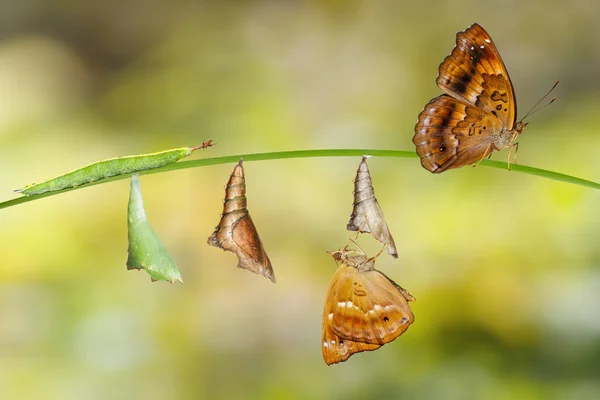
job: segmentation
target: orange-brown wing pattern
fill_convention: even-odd
[[[364,351],[370,351],[378,349],[381,345],[373,344],[363,343],[340,337],[332,330],[332,322],[338,301],[338,296],[340,290],[348,292],[348,282],[352,282],[352,278],[356,271],[355,268],[343,265],[338,268],[331,281],[327,293],[324,307],[322,325],[322,351],[325,362],[329,365],[347,360],[353,354]]]
[[[325,362],[329,365],[347,360],[353,354],[364,351],[370,351],[378,349],[381,345],[369,344],[343,339],[335,335],[335,334],[328,325],[323,324],[323,338],[322,351]]]
[[[420,157],[422,166],[431,172],[440,173],[448,169],[461,167],[479,161],[495,150],[493,136],[499,134],[502,130],[501,122],[487,111],[446,95],[441,95],[428,103],[419,115],[413,139],[417,153]]]
[[[332,303],[333,317],[328,320],[334,333],[341,338],[367,343],[383,345],[392,341],[404,332],[413,321],[413,315],[409,307],[407,298],[397,289],[389,278],[379,271],[375,270],[360,272],[353,268],[349,268],[344,279],[338,280],[337,291],[332,298],[337,300]]]
[[[358,352],[374,350],[400,336],[414,322],[414,317],[408,305],[408,301],[414,301],[413,297],[378,270],[361,271],[356,268],[345,265],[341,265],[336,272],[330,284],[327,294],[323,315],[323,335],[322,348],[324,358],[327,364],[344,361],[353,354]]]
[[[496,47],[488,33],[479,24],[474,24],[464,31],[457,34],[455,47],[452,52],[440,65],[437,85],[445,92],[468,103],[478,106],[498,117],[507,129],[511,130],[515,124],[517,111],[514,90],[510,78]]]

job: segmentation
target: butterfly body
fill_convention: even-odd
[[[526,124],[516,121],[517,106],[512,83],[501,58],[491,38],[481,26],[474,24],[466,30],[457,34],[456,46],[450,55],[440,65],[436,84],[446,93],[431,100],[419,115],[413,140],[423,167],[434,173],[440,173],[446,170],[478,162],[493,152],[512,146],[516,138],[523,130]]]
[[[322,352],[327,365],[347,360],[353,353],[374,350],[392,341],[406,331],[413,321],[414,317],[408,305],[408,301],[414,301],[414,297],[382,273],[374,268],[374,261],[361,254],[355,256],[345,249],[330,253],[339,265],[329,286],[323,313]]]

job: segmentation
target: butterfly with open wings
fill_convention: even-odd
[[[456,46],[440,65],[436,83],[445,93],[431,100],[419,115],[413,139],[423,167],[433,173],[438,173],[478,162],[495,151],[519,145],[514,141],[527,125],[522,121],[516,122],[517,106],[513,86],[505,66],[495,45],[488,33],[479,25],[475,23],[464,31],[458,33],[456,37]]]

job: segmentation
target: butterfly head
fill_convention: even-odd
[[[513,129],[513,131],[517,133],[518,134],[520,134],[528,124],[528,123],[521,121],[520,121],[516,123]]]

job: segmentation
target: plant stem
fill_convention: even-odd
[[[152,174],[175,170],[238,162],[241,157],[246,161],[253,161],[298,158],[333,157],[358,157],[364,155],[369,155],[381,157],[417,158],[416,153],[409,151],[363,149],[322,149],[320,150],[304,150],[247,154],[177,162],[164,167],[136,172],[140,175]],[[600,189],[600,183],[568,175],[527,166],[512,164],[510,171],[519,172],[595,189]],[[0,209],[11,207],[31,201],[91,186],[128,178],[133,174],[126,174],[106,178],[80,186],[59,191],[42,193],[37,195],[25,196],[0,203]],[[508,170],[508,164],[502,161],[484,160],[479,165]],[[424,176],[427,171],[423,170]]]

